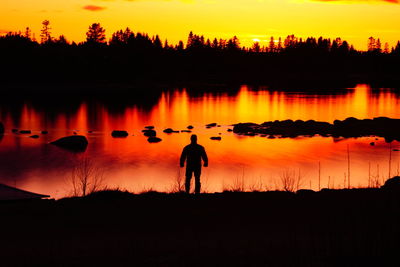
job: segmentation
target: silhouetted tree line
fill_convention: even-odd
[[[243,47],[236,36],[229,39],[207,39],[203,36],[190,32],[186,43],[180,41],[175,45],[169,44],[167,40],[162,40],[158,35],[150,36],[146,33],[134,32],[128,28],[112,33],[110,40],[106,39],[106,31],[98,22],[90,25],[86,34],[86,41],[78,43],[69,41],[62,35],[58,37],[52,37],[50,22],[46,19],[42,24],[42,28],[39,42],[28,27],[24,32],[12,32],[0,37],[1,74],[3,81],[47,82],[52,81],[66,82],[71,81],[170,81],[174,82],[203,80],[212,81],[221,81],[256,82],[265,80],[283,82],[302,80],[347,80],[358,79],[358,82],[397,81],[397,74],[400,69],[400,42],[390,49],[387,43],[382,46],[380,40],[370,37],[368,41],[368,51],[358,51],[346,41],[339,38],[333,40],[321,37],[317,38],[311,37],[303,39],[291,34],[284,39],[271,37],[268,44],[263,46],[257,41],[250,47]]]

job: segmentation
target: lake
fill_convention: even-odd
[[[270,90],[266,87],[252,87],[244,85],[233,91],[202,92],[183,89],[166,90],[151,96],[151,101],[130,99],[124,103],[94,100],[49,105],[28,100],[13,104],[2,103],[0,107],[0,120],[5,125],[6,133],[0,139],[0,182],[27,190],[50,195],[54,198],[61,198],[72,194],[71,172],[78,162],[89,159],[92,165],[103,176],[102,185],[137,192],[152,190],[163,191],[172,191],[178,179],[184,175],[184,169],[179,169],[179,156],[184,146],[189,143],[191,133],[182,132],[169,134],[163,133],[163,129],[186,130],[188,125],[194,126],[192,133],[198,135],[199,143],[205,147],[210,161],[209,168],[203,168],[202,189],[207,192],[218,192],[242,187],[246,190],[269,190],[282,189],[282,177],[289,175],[302,178],[298,186],[308,189],[355,187],[382,184],[387,177],[399,174],[400,152],[392,151],[400,147],[398,142],[386,143],[383,138],[368,137],[348,139],[316,136],[312,137],[284,138],[271,139],[258,136],[240,136],[228,131],[234,123],[245,122],[260,123],[273,120],[312,120],[332,122],[336,119],[342,120],[348,117],[355,117],[361,119],[382,116],[400,119],[400,95],[393,89],[372,89],[367,85],[359,85],[353,88],[322,92],[309,91],[305,92]],[[48,144],[58,138],[75,134],[87,136],[89,143],[87,150],[82,153],[73,153]],[[153,125],[162,141],[151,145],[141,131],[148,125]],[[11,133],[12,128],[32,130],[32,134],[39,134],[38,140],[27,135]],[[130,135],[125,138],[112,138],[111,130],[126,130]],[[214,122],[221,126],[208,129],[205,125]],[[348,172],[348,150],[350,158],[350,182]],[[221,141],[210,140],[214,136],[221,136]],[[48,130],[48,135],[41,134],[41,130]],[[389,156],[391,166],[389,171]]]

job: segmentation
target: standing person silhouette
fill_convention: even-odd
[[[197,136],[192,134],[191,138],[191,144],[187,145],[183,150],[180,159],[180,167],[184,167],[185,162],[186,160],[186,172],[185,189],[186,193],[190,193],[190,184],[192,176],[192,173],[194,173],[195,179],[195,193],[198,194],[200,193],[201,185],[200,180],[202,164],[201,159],[204,163],[204,167],[208,167],[208,159],[207,155],[203,146],[197,144]]]

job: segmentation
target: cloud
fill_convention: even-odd
[[[339,2],[356,3],[374,2],[377,3],[381,2],[386,3],[399,4],[400,2],[400,0],[313,0],[311,1],[328,2],[333,3],[335,2],[339,3]]]
[[[102,11],[106,9],[106,7],[99,6],[93,5],[87,5],[82,8],[89,11]]]

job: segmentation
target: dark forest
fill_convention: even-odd
[[[86,41],[78,43],[70,42],[62,35],[56,38],[51,35],[50,21],[45,20],[43,26],[39,41],[33,36],[29,27],[23,32],[12,32],[0,37],[1,79],[3,83],[12,83],[21,82],[33,84],[84,82],[98,82],[151,83],[164,82],[179,83],[192,82],[223,83],[227,81],[231,83],[297,84],[306,83],[310,84],[323,83],[328,86],[343,83],[376,83],[382,86],[397,86],[400,82],[398,75],[400,68],[400,42],[394,47],[389,48],[388,44],[381,45],[380,39],[368,38],[368,51],[359,51],[346,41],[339,38],[333,40],[321,37],[298,38],[294,35],[276,39],[272,36],[268,46],[262,46],[257,42],[251,47],[241,46],[239,39],[235,36],[230,39],[207,39],[190,31],[186,42],[181,41],[176,45],[170,45],[167,40],[161,40],[159,36],[150,36],[146,33],[134,32],[128,28],[113,33],[107,40],[104,28],[98,23],[91,24],[86,34]]]

